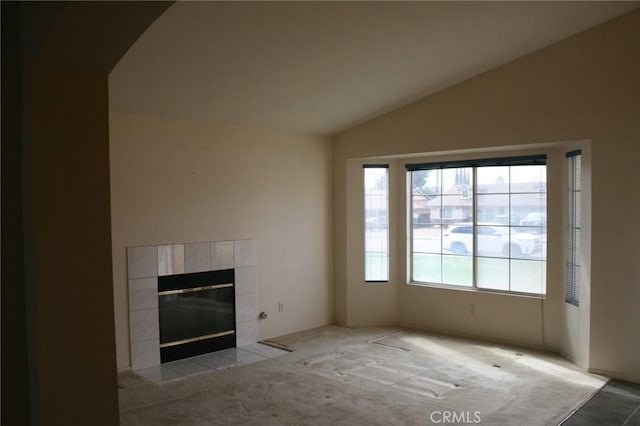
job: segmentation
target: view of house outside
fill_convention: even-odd
[[[546,260],[546,165],[523,165],[514,166],[468,167],[412,171],[411,280],[415,282],[434,283],[537,294],[545,294]]]

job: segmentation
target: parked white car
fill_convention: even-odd
[[[477,234],[477,254],[481,256],[504,257],[520,257],[531,256],[541,252],[542,244],[540,237],[526,232],[517,232],[517,228],[511,228],[494,224],[483,224],[481,223],[476,226]],[[448,230],[443,234],[443,247],[455,254],[470,254],[473,250],[473,235],[474,225],[469,223],[450,226]],[[510,239],[510,228],[512,234]]]
[[[521,221],[520,219],[519,225],[524,226],[546,226],[546,213],[538,212],[529,212]]]

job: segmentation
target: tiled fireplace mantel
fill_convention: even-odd
[[[158,316],[158,276],[229,269],[234,269],[235,279],[236,345],[243,346],[257,342],[257,294],[256,271],[256,240],[236,240],[149,246],[127,247],[129,296],[130,349],[132,371],[160,365],[159,323]]]

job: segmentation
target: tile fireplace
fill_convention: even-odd
[[[231,347],[248,345],[257,341],[256,244],[254,240],[237,240],[134,247],[127,248],[129,293],[130,348],[132,371],[156,366],[165,362]]]

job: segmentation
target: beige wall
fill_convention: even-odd
[[[364,283],[364,222],[363,218],[364,202],[364,185],[362,161],[358,160],[347,161],[347,186],[346,209],[348,213],[346,236],[349,249],[349,256],[347,256],[346,271],[349,282],[355,284],[347,288],[348,321],[342,323],[350,326],[367,325],[385,325],[397,323],[397,301],[398,295],[394,285],[386,283]],[[397,272],[397,250],[390,250],[389,269],[390,276],[395,276]],[[397,191],[389,191],[389,205],[399,202]],[[390,233],[389,246],[393,245],[395,241],[394,236],[398,228],[390,227]],[[394,221],[397,210],[391,210],[389,220]],[[390,168],[389,175],[394,171]]]
[[[563,264],[562,245],[561,168],[550,166],[549,186],[556,194],[557,205],[548,207],[556,222],[550,224],[548,294],[544,307],[545,344],[555,349],[577,352],[567,354],[587,363],[590,368],[616,376],[640,381],[640,336],[635,327],[640,321],[640,262],[640,228],[636,225],[640,212],[640,189],[636,167],[640,159],[640,78],[640,12],[636,11],[370,121],[338,135],[334,141],[335,319],[344,324],[357,324],[369,321],[358,306],[376,298],[377,288],[367,286],[349,269],[360,262],[362,252],[350,227],[354,217],[351,160],[371,157],[441,152],[470,152],[495,147],[510,151],[536,144],[591,140],[590,169],[592,190],[591,263],[590,327],[565,313],[562,290]],[[397,288],[397,302],[398,321],[425,328],[534,345],[540,345],[542,308],[538,299],[404,285],[404,269],[399,267],[387,286]],[[559,163],[562,158],[563,146],[544,147]],[[468,314],[469,303],[477,303],[478,314],[472,320]],[[586,331],[588,335],[575,339],[575,333]],[[396,239],[402,240],[401,232],[396,231]],[[398,205],[401,217],[404,206]]]
[[[562,148],[565,144],[539,144],[534,147],[526,146],[504,148],[488,152],[469,151],[426,156],[412,156],[404,159],[379,157],[367,160],[347,160],[347,250],[349,254],[347,263],[348,301],[348,325],[395,323],[407,326],[521,344],[528,346],[561,349],[561,329],[557,326],[562,320],[563,262],[548,262],[547,297],[545,301],[535,298],[411,285],[407,287],[408,277],[406,262],[407,245],[406,180],[405,163],[412,162],[446,161],[479,156],[524,155],[544,153],[548,155],[547,177],[549,182],[547,200],[550,206],[548,226],[550,236],[547,256],[554,259],[561,258],[563,238],[556,234],[562,233],[561,174],[564,158]],[[391,205],[390,226],[390,280],[388,284],[364,284],[364,260],[362,255],[364,247],[363,205],[358,200],[363,200],[362,165],[373,160],[390,164]],[[473,304],[475,308],[472,315],[469,306]]]
[[[257,243],[258,310],[268,312],[268,319],[259,322],[259,337],[264,338],[332,323],[331,195],[331,143],[325,138],[277,132],[266,129],[123,114],[112,111],[110,115],[111,188],[113,267],[118,368],[129,367],[128,311],[125,249],[129,246],[217,240],[256,239]],[[278,312],[278,302],[284,303],[284,311]]]

